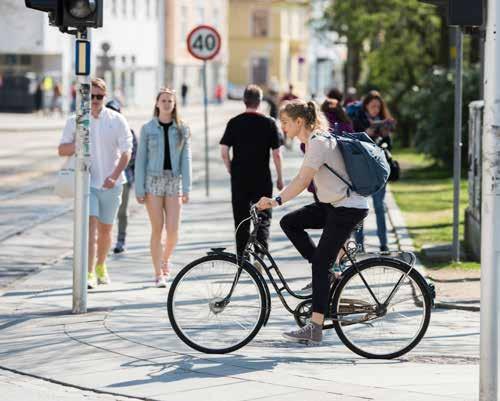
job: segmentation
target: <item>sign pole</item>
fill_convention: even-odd
[[[203,77],[204,116],[205,132],[205,180],[206,196],[210,196],[209,180],[210,182],[209,165],[209,137],[208,114],[208,100],[207,77],[207,61],[216,57],[220,50],[221,46],[221,38],[216,29],[208,25],[199,25],[192,30],[188,35],[187,40],[187,48],[190,54],[195,58],[203,61],[202,73]]]
[[[204,98],[204,113],[205,135],[205,179],[206,195],[208,198],[210,194],[209,181],[209,139],[208,116],[208,101],[207,78],[207,63],[206,59],[203,63],[203,76]]]
[[[460,212],[460,189],[461,167],[462,133],[462,84],[463,42],[463,35],[461,26],[456,26],[456,36],[455,45],[456,49],[455,70],[455,104],[454,149],[454,196],[453,219],[453,234],[452,259],[456,262],[460,262],[460,238],[459,234]]]
[[[90,166],[90,95],[91,91],[90,72],[90,43],[87,39],[87,29],[77,33],[75,67],[78,83],[76,118],[75,153],[76,158],[75,169],[74,229],[73,248],[74,246],[73,271],[73,314],[87,313],[87,280],[88,258],[89,216]]]

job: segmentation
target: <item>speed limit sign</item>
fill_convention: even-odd
[[[207,25],[199,25],[190,32],[187,39],[188,50],[193,57],[202,60],[209,60],[214,58],[219,53],[221,45],[221,37],[215,28]]]

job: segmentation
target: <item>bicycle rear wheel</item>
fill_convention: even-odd
[[[181,270],[173,282],[169,292],[168,301],[168,313],[171,324],[178,337],[189,346],[201,352],[208,353],[227,353],[237,350],[252,340],[263,324],[265,318],[268,302],[262,281],[251,265],[245,261],[241,267],[241,274],[228,304],[223,306],[222,302],[229,294],[239,268],[234,258],[226,255],[209,255],[193,262]]]
[[[334,327],[340,339],[350,350],[366,358],[389,359],[398,357],[408,352],[418,344],[426,332],[430,319],[432,300],[424,278],[415,270],[405,263],[396,260],[385,258],[378,258],[361,262],[357,267],[352,267],[346,271],[334,294],[332,304],[332,310],[334,317]],[[392,298],[388,300],[392,293]]]

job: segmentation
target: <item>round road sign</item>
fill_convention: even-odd
[[[209,60],[215,57],[219,53],[221,45],[221,37],[215,28],[207,25],[199,25],[190,32],[187,39],[188,50],[193,57],[203,60]]]

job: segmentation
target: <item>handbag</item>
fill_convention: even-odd
[[[58,196],[62,198],[70,198],[74,197],[75,189],[75,156],[69,156],[57,174],[56,181],[54,187],[54,193]]]
[[[400,166],[397,160],[395,160],[390,152],[387,148],[384,148],[385,155],[390,168],[390,172],[388,180],[390,182],[394,182],[399,180],[400,176]]]

